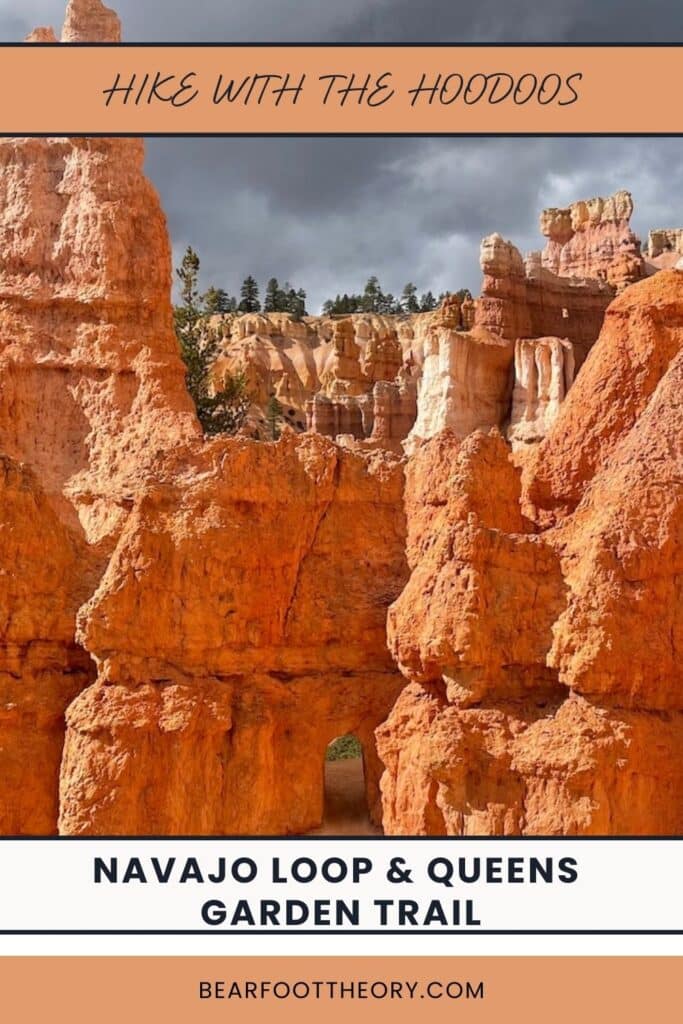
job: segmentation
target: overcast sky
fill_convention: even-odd
[[[149,140],[147,169],[159,190],[168,219],[176,257],[191,243],[201,255],[205,281],[236,292],[243,277],[250,272],[262,282],[274,275],[308,291],[311,312],[336,292],[360,290],[368,275],[377,274],[385,290],[398,292],[409,279],[421,290],[479,289],[478,249],[481,238],[495,229],[525,250],[542,246],[537,226],[539,209],[627,187],[636,199],[635,229],[644,236],[650,227],[683,226],[683,139],[529,139],[368,139],[245,139]],[[320,0],[115,0],[127,40],[384,41],[683,41],[683,3],[679,0],[543,0],[543,4],[520,0]],[[19,40],[38,24],[62,25],[64,0],[0,0],[0,40]],[[647,84],[656,103],[656,82]]]

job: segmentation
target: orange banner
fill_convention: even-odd
[[[652,46],[269,46],[53,45],[0,46],[0,135],[368,134],[683,134],[683,109],[678,101],[683,46]],[[654,102],[647,82],[657,82]]]
[[[671,1020],[678,1017],[680,958],[399,958],[159,958],[72,957],[66,958],[5,958],[0,963],[3,1017],[10,1022],[68,1021],[72,1024],[119,1024],[123,1021],[162,1021],[166,1024],[187,1024],[191,1021],[269,1022],[294,1019],[300,1024],[391,1021],[395,1024],[413,1024],[417,1018],[432,1022],[473,1021],[484,1024],[523,1020],[527,1024],[576,1024],[576,1020],[635,1022],[652,1019]]]

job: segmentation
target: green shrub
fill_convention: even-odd
[[[362,748],[358,739],[352,735],[347,735],[336,739],[328,746],[326,757],[326,761],[335,761],[358,758],[362,756]]]

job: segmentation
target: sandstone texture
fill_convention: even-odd
[[[39,27],[35,29],[26,37],[25,42],[30,43],[53,43],[58,41],[53,29],[50,27]]]
[[[283,424],[296,432],[314,432],[360,448],[410,452],[445,427],[463,436],[473,429],[498,425],[515,445],[535,444],[546,435],[574,378],[600,333],[607,307],[616,295],[638,280],[678,261],[673,250],[646,262],[630,223],[634,203],[629,192],[621,191],[606,199],[598,197],[542,212],[540,226],[547,241],[545,249],[525,255],[496,232],[483,240],[479,259],[484,276],[481,296],[475,300],[448,294],[439,310],[428,314],[393,315],[357,314],[341,317],[305,317],[299,323],[286,314],[226,315],[216,324],[223,335],[222,352],[214,367],[217,384],[229,373],[245,374],[254,404],[244,434],[258,438],[268,437],[268,402],[275,397],[283,409]],[[659,232],[661,247],[675,244],[675,232]],[[557,339],[548,367],[543,353],[550,352],[548,339]],[[537,367],[532,369],[529,345],[535,346]]]
[[[57,501],[62,519],[79,528],[95,543],[117,533],[138,482],[154,464],[160,452],[201,434],[184,382],[184,371],[173,329],[169,295],[171,260],[166,224],[155,192],[142,174],[143,148],[138,140],[0,140],[0,374],[3,380],[0,407],[0,450],[33,468],[44,490]]]
[[[626,191],[620,191],[605,199],[600,197],[577,202],[564,209],[551,208],[543,211],[540,222],[542,234],[549,239],[542,254],[543,266],[554,274],[564,277],[595,278],[607,281],[619,290],[645,276],[640,241],[631,229],[630,222],[634,207],[631,195]]]
[[[404,448],[411,453],[424,440],[432,437],[447,428],[463,439],[474,430],[500,425],[508,416],[512,383],[511,371],[514,352],[513,343],[482,328],[475,328],[468,333],[437,327],[425,344],[423,366],[416,422]]]
[[[649,231],[647,250],[648,258],[655,259],[667,253],[676,253],[683,256],[683,228],[675,229],[657,229]]]
[[[401,464],[394,455],[346,453],[321,437],[286,438],[277,446],[241,440],[207,444],[200,435],[171,323],[169,243],[156,196],[141,173],[142,149],[136,142],[55,140],[4,144],[3,204],[0,211],[3,348],[1,356],[0,433],[6,468],[2,565],[11,567],[0,601],[7,627],[0,633],[3,667],[0,685],[1,831],[43,835],[60,829],[63,834],[305,831],[321,824],[325,748],[333,738],[353,731],[364,745],[368,806],[379,821],[379,766],[373,733],[392,705],[401,683],[384,641],[386,609],[405,583]],[[153,808],[149,788],[159,785]]]
[[[612,285],[598,278],[561,277],[544,267],[540,253],[532,253],[525,260],[517,248],[499,235],[492,235],[482,241],[480,261],[484,277],[482,295],[476,305],[475,324],[514,342],[519,339],[550,337],[566,338],[574,347],[577,366],[581,365],[599,335],[606,310],[616,293]]]
[[[323,769],[326,747],[336,737],[353,732],[364,746],[369,809],[379,821],[379,764],[374,753],[374,731],[390,710],[401,684],[385,644],[386,610],[406,580],[401,464],[383,453],[364,455],[346,452],[323,438],[288,436],[278,444],[215,441],[193,458],[171,466],[139,498],[97,592],[81,611],[79,637],[99,665],[99,681],[70,707],[62,773],[61,831],[65,834],[302,832],[321,824],[323,805]]]
[[[121,23],[116,13],[108,8],[99,0],[69,0],[61,38],[62,43],[92,42],[115,43],[121,41]]]
[[[58,783],[64,736],[64,715],[69,704],[94,677],[94,666],[74,638],[75,613],[88,591],[88,554],[82,541],[58,517],[31,470],[6,456],[0,456],[0,780],[0,834],[40,834],[55,831],[58,806]]]
[[[389,615],[389,643],[408,684],[378,734],[380,755],[386,767],[382,782],[385,830],[405,834],[677,834],[683,819],[682,705],[677,685],[683,638],[680,610],[683,445],[679,426],[683,359],[683,273],[664,272],[627,290],[609,308],[603,332],[522,481],[499,434],[434,438],[415,455],[407,471],[406,503],[410,581]]]
[[[624,293],[609,307],[600,340],[575,382],[550,434],[538,449],[536,469],[529,481],[529,498],[537,511],[554,517],[575,510],[597,472],[606,466],[621,442],[625,440],[662,385],[662,380],[681,347],[680,273],[670,271],[661,273]]]
[[[434,318],[434,314],[389,316],[356,313],[347,317],[306,317],[300,322],[283,313],[227,315],[212,320],[212,327],[222,335],[221,352],[214,366],[214,379],[219,386],[228,374],[243,373],[253,403],[244,434],[259,439],[268,439],[268,402],[274,397],[281,406],[283,425],[295,432],[315,432],[335,439],[343,435],[372,448],[380,444],[388,450],[399,452],[416,419],[417,383],[419,379],[423,340]]]
[[[519,339],[515,344],[514,367],[514,385],[510,423],[507,434],[513,448],[536,443],[543,439],[558,416],[563,402],[575,378],[575,363],[574,348],[567,339],[553,338]]]
[[[156,194],[142,174],[143,144],[130,140],[51,140],[0,141],[0,447],[3,469],[1,606],[0,757],[3,783],[0,789],[0,831],[7,833],[49,833],[57,830],[59,774],[68,705],[97,676],[94,662],[75,637],[78,607],[92,594],[139,486],[162,452],[200,434],[173,331],[169,299],[170,249],[165,222]],[[115,16],[95,2],[70,4],[64,33],[72,39],[115,39]],[[43,28],[29,37],[36,42],[52,42],[55,33]]]
[[[157,195],[142,173],[143,147],[137,140],[13,140],[0,144],[0,325],[0,446],[5,467],[3,570],[0,701],[0,831],[21,834],[289,832],[317,827],[322,820],[324,756],[329,741],[352,731],[363,743],[368,806],[377,821],[381,818],[374,730],[389,712],[402,683],[385,644],[386,611],[406,580],[401,460],[387,452],[351,453],[318,436],[285,437],[278,446],[237,440],[209,443],[202,438],[172,325],[170,243]],[[118,21],[98,3],[73,3],[68,8],[64,40],[116,39]],[[381,391],[384,366],[402,366],[401,349],[390,331],[387,339],[370,336],[361,376]],[[402,410],[379,394],[377,420],[389,429]],[[340,364],[336,378],[341,383],[354,369]],[[288,335],[308,330],[288,322]]]

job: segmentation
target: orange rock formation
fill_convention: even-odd
[[[63,27],[61,41],[65,43],[86,42],[119,42],[121,38],[121,26],[120,21],[116,13],[108,8],[99,0],[69,0],[67,8],[65,22]]]
[[[0,459],[0,711],[0,834],[41,834],[55,831],[58,808],[58,782],[64,735],[64,712],[72,700],[94,678],[94,666],[74,638],[75,612],[88,593],[88,551],[75,532],[61,522],[31,469],[3,455]]]
[[[595,278],[607,281],[619,290],[645,276],[640,242],[630,227],[630,221],[633,211],[633,201],[629,192],[620,191],[606,199],[599,197],[577,202],[564,209],[548,208],[541,214],[541,231],[549,239],[542,255],[544,267],[561,277]]]
[[[574,347],[577,364],[579,367],[598,337],[607,307],[615,295],[615,290],[608,282],[595,278],[561,277],[544,267],[540,253],[531,253],[525,261],[516,247],[496,234],[483,239],[480,260],[484,278],[482,294],[476,305],[475,324],[514,342],[521,338],[559,337],[568,339]]]
[[[514,834],[678,833],[683,822],[683,710],[676,683],[683,647],[679,561],[683,536],[683,456],[679,412],[683,367],[683,273],[665,272],[626,291],[609,309],[605,327],[527,475],[525,491],[500,436],[476,434],[461,443],[445,434],[419,450],[408,470],[406,497],[410,582],[389,615],[389,641],[408,684],[379,732],[385,828],[391,833]]]
[[[405,583],[401,464],[389,455],[353,455],[320,438],[285,439],[278,447],[246,442],[204,443],[187,390],[172,323],[170,245],[157,196],[142,174],[142,144],[132,140],[57,140],[0,143],[0,319],[2,323],[0,440],[6,463],[2,565],[11,566],[2,594],[0,702],[2,786],[0,796],[0,831],[43,834],[56,831],[61,760],[61,832],[297,831],[321,823],[324,753],[329,740],[352,731],[365,743],[367,801],[377,818],[379,767],[372,734],[393,703],[401,682],[385,645],[386,609]],[[94,0],[69,5],[64,38],[113,38],[115,17]],[[197,756],[197,742],[203,738],[217,757]],[[150,804],[149,787],[160,782],[156,806]]]
[[[62,771],[60,828],[63,833],[255,833],[305,831],[320,824],[323,806],[323,766],[326,747],[337,736],[353,733],[363,742],[369,808],[379,821],[379,768],[372,734],[392,706],[401,684],[385,643],[386,610],[406,580],[400,461],[381,453],[362,456],[344,451],[323,438],[287,436],[278,445],[241,441],[216,441],[184,454],[157,475],[140,496],[98,590],[81,611],[79,637],[100,666],[98,682],[71,705]]]
[[[408,451],[446,427],[464,437],[472,429],[498,425],[516,445],[534,444],[545,437],[576,374],[599,334],[607,307],[618,292],[659,267],[645,262],[630,224],[634,201],[624,190],[607,199],[592,198],[563,209],[547,209],[541,216],[541,231],[548,239],[545,250],[523,257],[514,245],[495,233],[482,241],[480,261],[484,276],[482,295],[476,302],[450,294],[435,313],[391,316],[353,315],[342,319],[309,317],[297,323],[284,313],[224,317],[225,349],[217,364],[217,377],[237,369],[246,374],[256,405],[247,430],[253,436],[264,436],[267,403],[273,394],[286,410],[284,419],[292,429],[313,431],[337,439],[400,451],[402,441]],[[659,245],[675,245],[676,232],[658,233]]]
[[[59,503],[61,517],[97,542],[116,532],[129,507],[138,482],[152,468],[160,452],[201,433],[187,391],[173,327],[169,296],[171,263],[167,227],[156,194],[142,173],[143,143],[136,140],[0,140],[0,301],[2,400],[0,404],[0,450],[33,468],[44,490]]]
[[[545,213],[546,252],[527,259],[497,235],[483,244],[484,290],[478,302],[449,300],[437,314],[395,318],[360,315],[349,318],[229,317],[216,374],[243,365],[259,402],[277,395],[295,431],[278,443],[203,438],[187,390],[172,324],[170,246],[158,198],[142,172],[142,145],[134,140],[0,141],[0,520],[0,832],[7,834],[287,833],[319,827],[323,812],[323,762],[329,741],[352,732],[363,742],[367,807],[388,834],[678,833],[683,825],[683,709],[677,690],[683,647],[683,445],[679,415],[683,380],[683,271],[666,270],[633,285],[643,269],[626,193]],[[97,0],[70,0],[62,40],[118,40],[119,19]],[[29,37],[38,44],[55,38],[43,28]],[[400,446],[414,424],[407,458]]]

